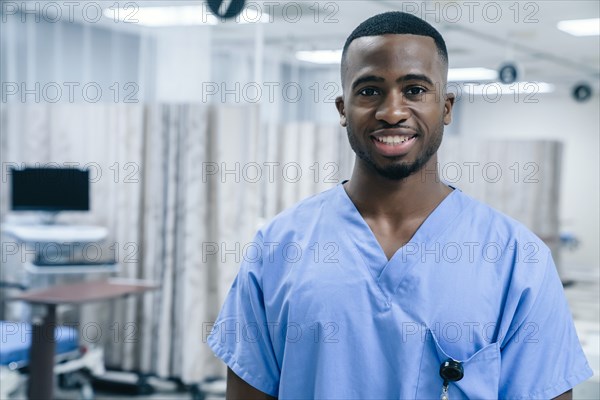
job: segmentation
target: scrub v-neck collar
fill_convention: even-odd
[[[379,286],[389,295],[393,295],[405,275],[420,258],[422,252],[434,248],[436,239],[445,231],[464,209],[465,201],[465,196],[456,188],[443,199],[438,205],[425,219],[408,242],[397,250],[392,257],[388,260],[383,249],[370,227],[364,219],[344,189],[342,181],[335,189],[337,192],[336,211],[342,220],[342,224],[350,239],[354,244],[364,263]]]

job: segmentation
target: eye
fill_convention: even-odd
[[[406,94],[410,96],[414,96],[422,94],[426,92],[426,89],[422,87],[416,86],[414,87],[410,87],[406,92]]]
[[[358,93],[359,95],[368,97],[373,96],[379,94],[379,90],[375,89],[376,88],[366,87],[368,88],[361,89]]]

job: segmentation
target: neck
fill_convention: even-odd
[[[391,180],[383,177],[359,159],[356,160],[351,180],[344,185],[348,195],[362,215],[369,218],[392,217],[398,221],[424,214],[427,215],[453,190],[440,181],[437,169],[437,155],[433,155],[421,170],[402,180]]]

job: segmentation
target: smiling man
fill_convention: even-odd
[[[409,14],[394,12],[374,16],[358,26],[345,43],[342,65],[343,94],[335,103],[357,160],[350,180],[300,203],[276,217],[256,234],[256,253],[244,260],[208,341],[214,352],[228,365],[228,399],[268,398],[307,399],[418,399],[571,398],[571,388],[592,375],[582,351],[549,249],[524,226],[440,181],[435,167],[445,125],[450,123],[454,97],[445,91],[449,58],[442,36],[429,24]]]

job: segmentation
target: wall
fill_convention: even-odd
[[[203,82],[209,81],[211,77],[211,27],[183,27],[158,29],[154,33],[156,44],[156,56],[153,61],[150,57],[149,61],[155,63],[156,73],[156,95],[155,100],[162,102],[178,103],[189,102],[202,102],[202,96]]]
[[[138,34],[108,29],[99,24],[89,23],[83,24],[59,20],[55,22],[49,22],[43,18],[37,20],[35,15],[8,14],[2,15],[0,56],[2,59],[0,73],[2,84],[2,103],[77,103],[122,102],[128,94],[134,102],[142,101],[139,97],[140,51],[143,37]]]
[[[37,20],[35,14],[16,14],[2,15],[0,57],[0,78],[2,82],[2,103],[8,104],[23,103],[115,103],[170,102],[177,103],[202,101],[202,83],[211,79],[211,27],[146,29],[139,27],[132,29],[112,29],[99,23],[86,23],[70,22],[65,18],[52,23],[42,17]]]

